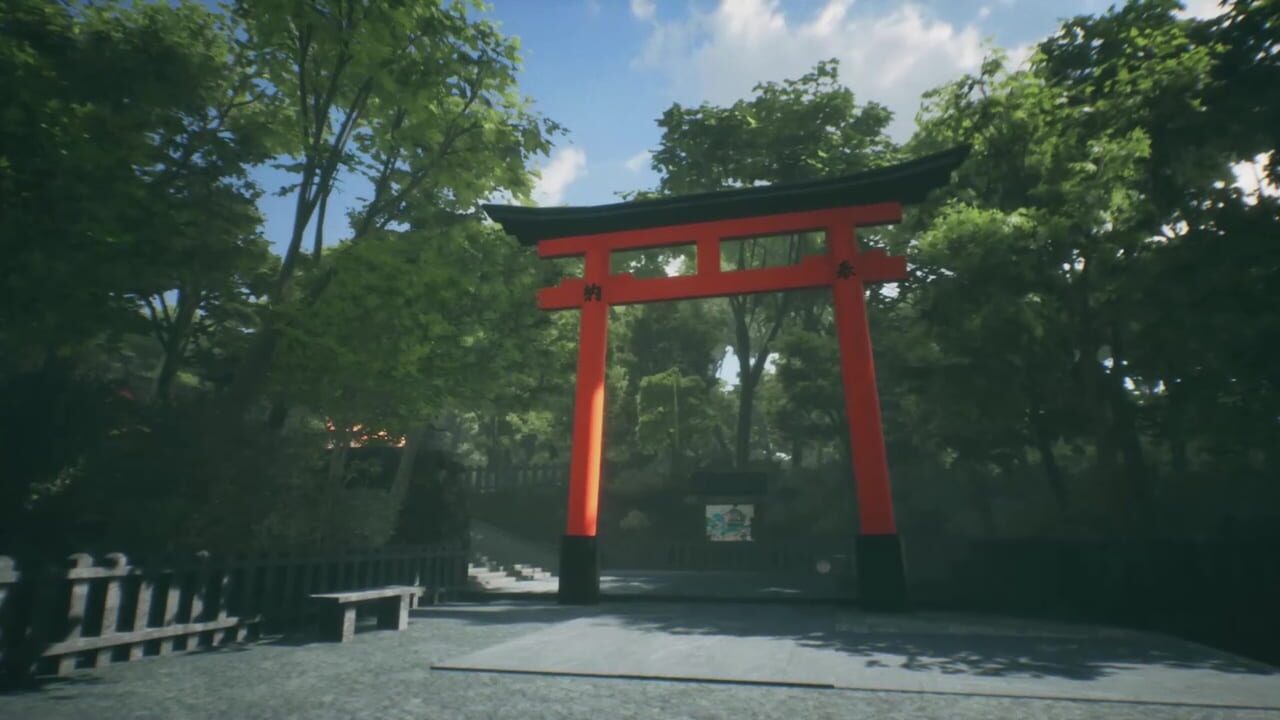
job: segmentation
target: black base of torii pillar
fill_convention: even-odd
[[[566,535],[561,539],[558,599],[559,604],[578,605],[592,605],[599,603],[600,595],[599,558],[597,540],[596,536],[576,536]]]
[[[856,540],[855,555],[857,578],[857,596],[855,604],[862,609],[881,612],[899,612],[908,610],[908,604],[904,558],[899,537],[896,533],[879,535],[859,535]]]

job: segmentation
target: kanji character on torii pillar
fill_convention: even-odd
[[[969,151],[963,147],[897,165],[835,178],[592,207],[537,208],[485,205],[485,211],[523,244],[536,244],[540,258],[584,256],[584,275],[540,291],[537,302],[543,310],[580,309],[580,335],[567,525],[561,551],[559,599],[564,603],[596,603],[600,594],[596,533],[602,457],[608,307],[617,305],[831,286],[851,444],[859,523],[856,557],[860,604],[873,609],[903,609],[907,603],[904,563],[894,516],[865,301],[865,284],[906,279],[906,260],[877,250],[859,252],[855,228],[900,222],[903,204],[921,201],[929,191],[945,184]],[[827,254],[807,257],[797,265],[723,272],[720,263],[720,243],[724,239],[821,230],[826,235]],[[696,244],[696,274],[686,276],[643,279],[609,272],[612,251]]]

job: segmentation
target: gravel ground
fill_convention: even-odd
[[[229,648],[123,663],[78,674],[31,693],[0,695],[0,717],[5,720],[224,719],[238,720],[300,718],[355,720],[425,718],[493,720],[551,718],[611,719],[822,718],[905,718],[1168,719],[1215,718],[1280,720],[1280,712],[1107,702],[1034,700],[1015,698],[567,677],[431,670],[431,665],[545,629],[552,623],[603,611],[598,608],[567,608],[549,604],[497,603],[485,605],[444,605],[415,611],[408,629],[402,632],[363,632],[344,645],[277,638]]]

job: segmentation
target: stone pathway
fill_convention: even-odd
[[[86,672],[33,693],[0,695],[0,718],[6,720],[304,718],[345,720],[555,718],[649,718],[709,720],[715,718],[893,718],[1181,719],[1280,720],[1280,710],[1211,707],[1223,699],[1211,688],[1192,705],[1026,698],[993,694],[872,690],[436,669],[487,652],[499,660],[515,658],[508,643],[528,643],[544,632],[571,658],[578,651],[597,659],[643,655],[622,645],[601,646],[591,633],[611,628],[659,647],[673,637],[711,646],[726,639],[764,644],[789,640],[801,648],[843,653],[867,665],[873,660],[926,676],[963,675],[998,683],[1001,678],[1087,684],[1126,673],[1134,663],[1206,683],[1223,675],[1250,684],[1263,700],[1280,707],[1280,675],[1273,669],[1172,639],[1144,635],[1137,646],[1126,632],[947,616],[882,617],[845,612],[799,621],[801,606],[677,605],[636,601],[581,608],[534,601],[444,605],[414,611],[409,628],[402,632],[369,631],[342,645],[281,639],[190,655],[147,659]],[[703,652],[700,670],[712,679],[720,654]],[[680,651],[665,653],[667,669],[682,671]],[[841,647],[850,636],[877,646],[872,656],[866,647]]]
[[[980,617],[938,613],[909,616],[872,615],[832,605],[744,605],[734,608],[704,604],[635,604],[610,608],[598,614],[557,624],[539,632],[434,666],[439,669],[740,683],[868,690],[1266,709],[1280,711],[1280,670],[1164,636],[1117,629],[984,619]]]

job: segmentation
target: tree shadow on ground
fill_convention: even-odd
[[[1201,646],[1154,633],[1107,630],[1082,625],[1072,626],[1028,620],[1020,624],[1005,618],[984,618],[974,615],[880,615],[824,607],[740,605],[724,606],[691,605],[659,607],[617,606],[610,614],[628,628],[673,634],[789,639],[804,647],[833,650],[865,659],[868,667],[888,667],[881,655],[903,659],[895,666],[908,670],[989,677],[1014,676],[1095,680],[1136,665],[1258,675],[1280,675],[1280,669]]]
[[[69,689],[77,687],[100,685],[109,682],[98,676],[86,674],[73,674],[65,676],[39,676],[38,683],[27,687],[11,688],[0,691],[0,697],[6,696],[39,695],[47,694],[60,689]],[[74,698],[69,695],[50,695],[50,699],[57,700],[65,700]]]
[[[1280,676],[1280,669],[1163,635],[1086,625],[971,614],[930,613],[875,614],[827,602],[802,603],[608,602],[595,606],[570,606],[512,601],[484,606],[439,607],[412,612],[415,619],[450,618],[481,625],[552,624],[587,617],[611,618],[627,629],[669,634],[784,639],[807,648],[831,650],[864,659],[867,667],[894,667],[913,671],[981,677],[1057,678],[1082,681],[1096,680],[1136,666],[1209,670],[1223,673]]]

